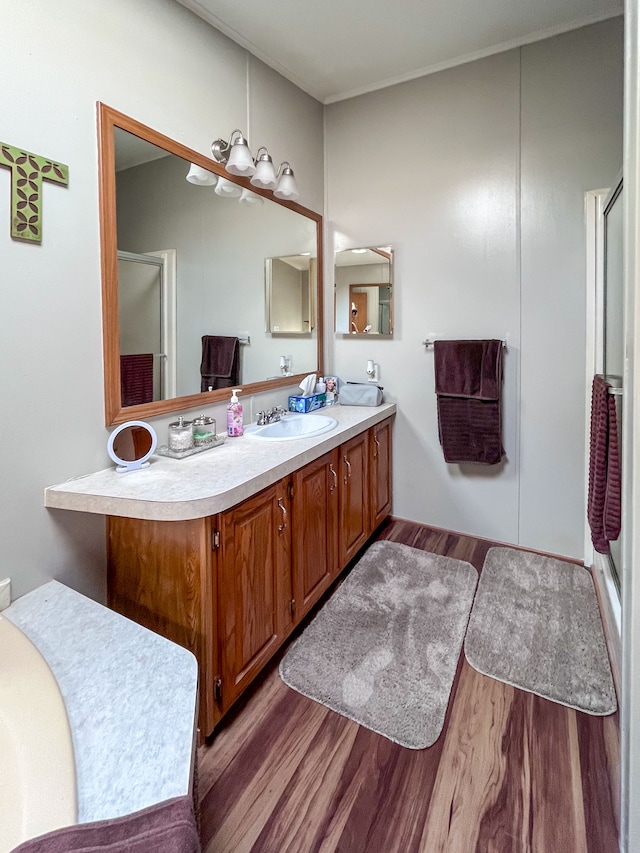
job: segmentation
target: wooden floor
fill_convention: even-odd
[[[289,689],[280,681],[276,661],[220,725],[220,730],[199,752],[202,840],[204,853],[259,851],[267,853],[310,853],[314,851],[352,853],[440,853],[520,853],[613,853],[618,850],[617,833],[619,758],[618,714],[603,718],[582,714],[483,676],[471,668],[461,655],[442,734],[432,747],[419,751],[405,749]],[[470,562],[480,571],[488,548],[495,544],[392,519],[377,536]]]

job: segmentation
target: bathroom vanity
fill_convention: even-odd
[[[108,566],[108,604],[116,611],[193,651],[200,667],[200,730],[208,734],[391,511],[391,428],[396,405],[386,404],[374,408],[337,406],[330,411],[339,423],[331,433],[285,442],[259,442],[246,437],[228,440],[223,446],[185,460],[155,459],[147,470],[125,475],[104,471],[45,490],[45,506],[101,513],[107,516]]]

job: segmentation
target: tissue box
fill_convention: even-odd
[[[288,405],[289,411],[299,413],[307,413],[325,407],[326,403],[326,393],[318,393],[307,396],[289,396],[289,401]]]

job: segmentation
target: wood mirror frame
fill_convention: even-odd
[[[319,375],[323,375],[323,265],[322,216],[296,203],[275,198],[271,191],[252,186],[247,178],[237,177],[226,172],[224,166],[119,112],[98,102],[99,169],[99,198],[101,242],[102,303],[105,415],[105,425],[111,426],[132,420],[138,420],[186,409],[209,405],[228,400],[230,390],[226,388],[124,407],[121,401],[119,312],[117,250],[116,182],[114,132],[116,127],[135,135],[167,151],[254,192],[315,222],[317,245],[317,279],[315,312],[317,341],[317,362],[315,370]],[[298,384],[311,370],[299,374],[238,385],[246,395]],[[263,280],[257,283],[262,293]]]

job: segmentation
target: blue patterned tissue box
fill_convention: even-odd
[[[289,400],[288,407],[290,412],[303,413],[307,413],[325,407],[326,403],[326,393],[319,393],[307,396],[289,396]]]

